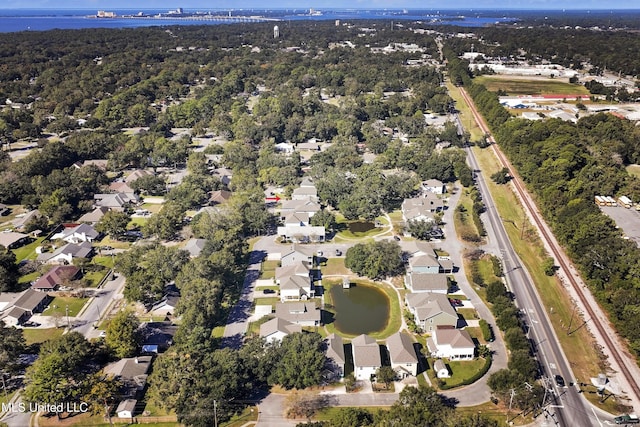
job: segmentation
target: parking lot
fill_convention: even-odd
[[[600,206],[601,211],[614,220],[617,226],[623,231],[625,236],[636,243],[640,248],[640,211],[620,206]]]

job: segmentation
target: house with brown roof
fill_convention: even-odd
[[[72,265],[58,265],[60,266],[55,266],[31,285],[31,288],[38,291],[51,291],[55,290],[60,286],[65,285],[69,282],[76,279],[80,274],[80,269]]]
[[[276,303],[275,316],[281,318],[295,324],[302,326],[319,326],[321,323],[321,311],[314,302],[304,301],[298,302],[282,302]]]
[[[371,378],[382,365],[382,361],[380,347],[375,339],[365,334],[362,334],[352,340],[351,344],[352,346],[354,369],[354,375],[357,380],[370,380]]]
[[[397,332],[389,337],[386,342],[386,344],[389,354],[391,366],[400,378],[404,378],[408,376],[416,376],[418,372],[419,363],[411,337],[407,333]]]
[[[427,347],[432,357],[441,358],[447,358],[450,360],[473,360],[475,353],[475,345],[468,332],[465,330],[450,328],[437,328],[427,340]]]
[[[209,200],[208,202],[210,206],[211,205],[221,204],[227,201],[231,198],[232,194],[232,192],[225,190],[216,190],[209,193]]]
[[[128,183],[132,183],[138,179],[147,176],[152,175],[154,174],[150,171],[142,169],[136,169],[125,177],[124,182]]]
[[[281,318],[276,317],[260,325],[259,335],[265,339],[267,343],[271,343],[275,341],[280,342],[287,335],[298,332],[302,332],[302,328],[299,324],[295,324]]]
[[[434,330],[439,326],[447,326],[455,328],[458,323],[458,315],[446,295],[428,292],[423,292],[419,293],[410,293],[405,296],[405,302],[411,313],[413,314],[416,325],[420,327],[424,332],[429,332]]]

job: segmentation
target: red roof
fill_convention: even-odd
[[[31,285],[33,289],[51,290],[64,283],[65,280],[71,280],[77,275],[80,270],[76,267],[71,265],[66,266],[57,266],[53,268]]]

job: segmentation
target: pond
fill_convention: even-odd
[[[348,230],[353,233],[363,233],[371,230],[375,228],[375,224],[372,222],[357,221],[353,222],[348,223]]]
[[[376,287],[360,284],[352,284],[351,289],[344,289],[338,285],[332,287],[330,293],[336,313],[334,323],[337,330],[343,333],[351,335],[359,335],[365,333],[380,332],[387,326],[390,315],[390,302],[385,293]]]

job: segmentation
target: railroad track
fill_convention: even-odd
[[[557,243],[538,212],[535,205],[530,198],[522,181],[502,151],[495,145],[495,141],[482,117],[477,111],[471,99],[464,89],[460,87],[460,92],[471,111],[477,124],[493,144],[492,145],[493,150],[503,167],[506,167],[513,178],[512,181],[520,199],[525,206],[551,251],[556,261],[566,274],[567,279],[571,285],[591,323],[597,330],[603,342],[609,353],[614,359],[620,372],[624,376],[637,399],[640,399],[640,387],[635,376],[627,366],[627,362],[636,363],[635,359],[630,360],[619,351],[619,345],[611,339],[609,332],[603,325],[596,313],[585,296],[582,288],[573,275],[568,257]]]

